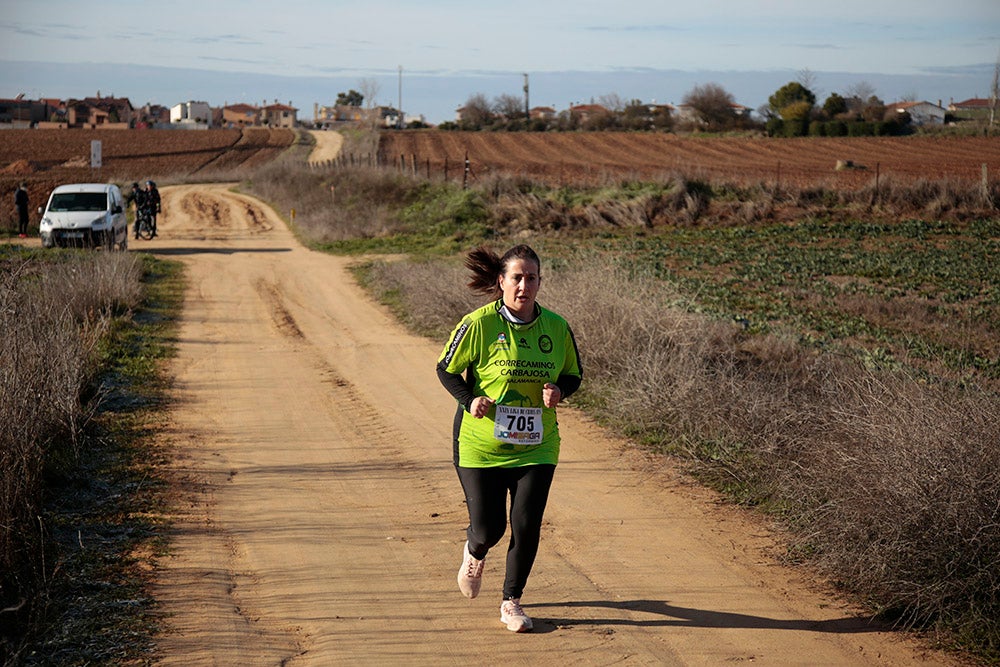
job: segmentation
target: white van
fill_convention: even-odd
[[[40,234],[43,247],[89,247],[126,250],[128,242],[128,225],[124,202],[119,186],[112,184],[85,183],[61,185],[54,189],[45,208],[41,210]]]

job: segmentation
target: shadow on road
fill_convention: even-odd
[[[147,253],[152,255],[165,257],[208,254],[220,254],[227,255],[249,253],[267,253],[290,252],[293,248],[277,248],[271,247],[249,248],[214,248],[210,247],[174,248],[162,248],[158,249],[148,248],[141,248],[130,247],[131,251]]]
[[[600,600],[544,604],[524,604],[532,616],[553,627],[536,627],[536,631],[550,631],[559,627],[588,625],[604,626],[663,627],[668,626],[718,628],[735,628],[769,630],[783,630],[847,634],[890,631],[883,624],[866,617],[851,617],[823,620],[791,619],[785,620],[745,614],[679,607],[657,600],[628,600],[617,602]],[[670,618],[654,618],[646,620],[617,618],[564,618],[544,617],[539,612],[546,609],[559,607],[586,608],[605,608],[631,612],[636,612]]]

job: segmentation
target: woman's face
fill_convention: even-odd
[[[535,302],[540,283],[540,272],[537,263],[531,260],[514,258],[507,263],[506,268],[498,281],[503,294],[504,303],[510,311],[522,319],[530,319],[534,312]]]

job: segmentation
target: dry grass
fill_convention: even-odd
[[[650,447],[682,457],[694,473],[744,503],[758,505],[780,516],[792,533],[790,558],[811,558],[831,577],[881,613],[906,625],[952,631],[961,643],[996,657],[1000,647],[1000,468],[1000,403],[995,396],[965,392],[895,374],[871,371],[844,359],[807,350],[786,336],[747,336],[740,325],[692,313],[693,304],[666,283],[586,255],[567,265],[543,266],[542,303],[568,317],[583,355],[586,382],[577,402],[625,434]],[[374,263],[364,271],[369,288],[386,296],[415,328],[442,341],[459,317],[481,303],[463,288],[466,277],[458,263],[396,261]]]
[[[354,238],[389,235],[401,227],[401,223],[393,214],[412,197],[413,187],[410,178],[375,169],[352,169],[338,172],[335,177],[321,171],[304,171],[279,160],[258,170],[249,185],[254,194],[268,201],[279,203],[282,210],[296,209],[295,225],[299,233],[312,242],[322,244]]]
[[[95,353],[113,315],[138,303],[140,266],[132,255],[104,253],[63,253],[56,262],[44,262],[30,255],[0,254],[0,328],[4,333],[5,351],[0,360],[0,497],[0,608],[16,607],[23,610],[46,575],[41,504],[45,469],[60,459],[73,460],[80,431],[92,413],[100,397],[90,391],[95,369]],[[0,612],[0,635],[7,636],[12,628],[4,625],[24,616]]]

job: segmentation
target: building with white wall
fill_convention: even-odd
[[[189,101],[174,105],[170,110],[170,120],[171,124],[190,124],[203,126],[207,127],[211,125],[212,113],[210,108],[207,102],[195,101]]]

